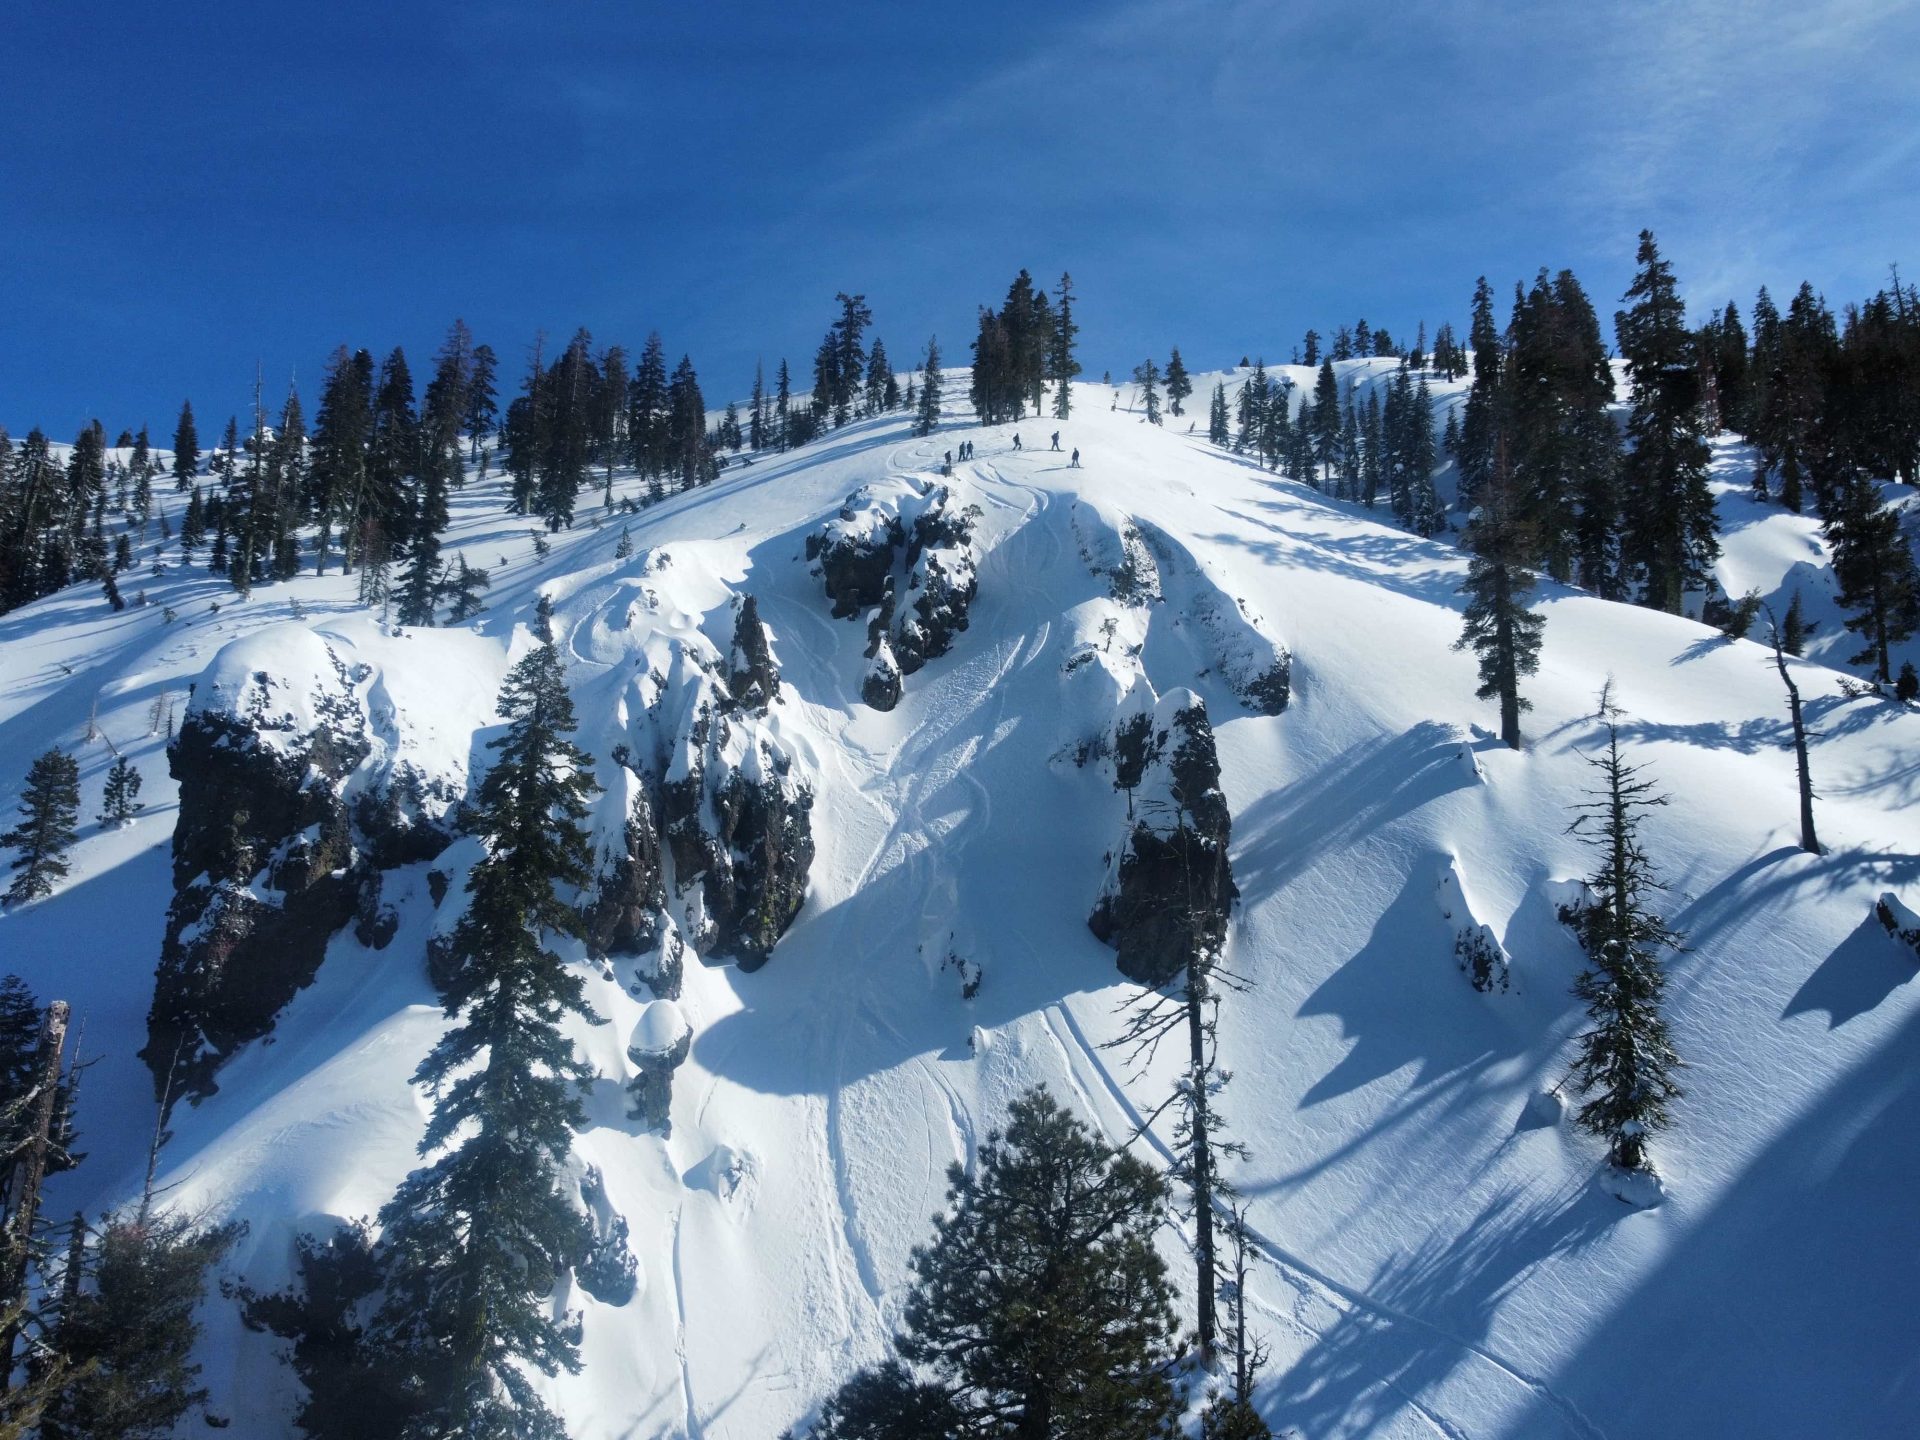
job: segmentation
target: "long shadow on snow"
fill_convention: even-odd
[[[1647,1440],[1693,1440],[1697,1437],[1912,1436],[1920,1409],[1920,1358],[1911,1315],[1920,1284],[1920,1132],[1911,1121],[1920,1104],[1920,1012],[1914,1013],[1728,1182],[1710,1209],[1687,1216],[1691,1223],[1605,1321],[1595,1324],[1550,1383],[1585,1407],[1612,1435]],[[1551,1413],[1540,1405],[1505,1432],[1513,1440],[1538,1437]]]
[[[1423,721],[1393,740],[1356,743],[1301,783],[1266,793],[1233,820],[1237,839],[1233,861],[1236,879],[1249,898],[1276,890],[1304,871],[1314,859],[1408,814],[1433,800],[1476,783],[1459,754],[1465,742],[1457,732],[1436,721]]]
[[[1310,1106],[1354,1091],[1410,1065],[1419,1067],[1410,1088],[1455,1085],[1526,1048],[1522,1034],[1473,994],[1450,955],[1450,936],[1435,903],[1433,884],[1438,866],[1416,863],[1400,892],[1379,919],[1365,946],[1327,978],[1300,1006],[1299,1017],[1333,1016],[1354,1043],[1339,1063],[1304,1093],[1301,1105]],[[1448,1016],[1446,1024],[1430,1023],[1438,1015]]]
[[[1875,916],[1869,915],[1845,938],[1800,987],[1781,1014],[1782,1021],[1801,1014],[1822,1011],[1828,1015],[1828,1030],[1838,1029],[1851,1020],[1878,1007],[1895,989],[1914,978],[1913,953],[1886,933]]]
[[[1512,1189],[1490,1200],[1460,1234],[1449,1238],[1430,1233],[1417,1247],[1382,1264],[1368,1283],[1357,1287],[1371,1305],[1350,1305],[1264,1396],[1267,1417],[1277,1430],[1294,1426],[1302,1436],[1399,1434],[1394,1421],[1459,1368],[1477,1363],[1470,1347],[1484,1344],[1504,1298],[1544,1259],[1597,1241],[1624,1212],[1617,1202],[1585,1185],[1572,1194],[1528,1204]],[[1558,1411],[1542,1410],[1534,1440],[1571,1433]]]

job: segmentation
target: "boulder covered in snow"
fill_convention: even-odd
[[[1874,908],[1875,916],[1890,935],[1910,948],[1920,959],[1920,916],[1890,891],[1881,895]]]
[[[676,1001],[660,999],[645,1007],[630,1037],[627,1054],[637,1071],[628,1082],[629,1117],[662,1136],[670,1135],[671,1082],[674,1070],[684,1063],[690,1053],[692,1029]]]

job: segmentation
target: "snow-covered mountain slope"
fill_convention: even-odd
[[[483,764],[499,676],[531,644],[536,596],[547,594],[600,784],[624,784],[615,756],[680,734],[647,707],[728,654],[739,595],[752,594],[780,667],[781,691],[729,764],[773,755],[810,794],[814,855],[803,908],[760,969],[687,960],[680,1008],[694,1031],[664,1139],[625,1117],[629,1039],[661,1031],[632,958],[580,962],[605,1025],[577,1032],[601,1075],[577,1149],[629,1226],[641,1284],[621,1307],[568,1286],[554,1303],[585,1312],[584,1372],[548,1386],[577,1437],[769,1437],[883,1348],[950,1161],[966,1158],[1018,1089],[1043,1080],[1117,1139],[1166,1091],[1168,1070],[1136,1076],[1108,1049],[1131,988],[1086,925],[1123,832],[1124,803],[1091,747],[1126,705],[1188,687],[1216,727],[1239,891],[1227,962],[1255,986],[1225,1006],[1226,1113],[1253,1154],[1236,1172],[1265,1251],[1254,1300],[1275,1357],[1260,1398],[1273,1424],[1311,1436],[1567,1437],[1905,1435],[1920,1417],[1909,1302],[1920,1289],[1918,960],[1870,918],[1888,889],[1920,907],[1920,716],[1889,701],[1843,698],[1837,672],[1803,662],[1824,855],[1800,853],[1784,694],[1767,652],[1690,622],[1547,587],[1545,647],[1521,754],[1488,739],[1471,656],[1457,651],[1463,558],[1126,411],[1088,384],[1072,418],[912,437],[902,416],[863,422],[629,518],[592,509],[542,557],[492,481],[467,484],[447,549],[494,570],[488,610],[467,627],[388,633],[353,603],[351,579],[308,577],[237,602],[223,581],[178,571],[144,581],[151,606],[111,615],[90,587],[0,617],[0,750],[9,787],[48,744],[77,748],[89,817],[114,748],[142,765],[147,809],[126,831],[86,826],[64,889],[0,919],[0,962],[85,1016],[84,1166],[55,1183],[52,1209],[110,1205],[136,1188],[154,1113],[140,1046],[172,888],[165,719],[277,669],[340,660],[377,765],[400,760],[455,790]],[[397,932],[377,951],[345,927],[268,1038],[240,1047],[203,1103],[178,1108],[164,1162],[175,1199],[250,1222],[231,1265],[261,1287],[285,1280],[296,1233],[375,1211],[410,1167],[427,1108],[406,1077],[443,1026],[424,958],[446,918],[428,873],[459,866],[466,843],[384,877]],[[1632,752],[1673,797],[1647,826],[1672,923],[1690,937],[1669,992],[1687,1094],[1655,1151],[1670,1197],[1655,1210],[1627,1208],[1596,1183],[1603,1155],[1540,1099],[1564,1074],[1579,953],[1553,913],[1558,885],[1590,868],[1568,819],[1591,780],[1596,694],[1610,678]],[[859,486],[908,508],[940,482],[971,524],[978,593],[948,650],[905,676],[893,710],[866,705],[868,612],[839,620],[806,548]],[[236,1435],[290,1435],[290,1376],[217,1298],[208,1305],[207,1378]],[[1456,934],[1484,925],[1509,957],[1511,986],[1482,994],[1459,969]],[[1770,582],[1730,539],[1729,590]],[[941,483],[941,455],[971,438],[978,455]],[[1290,653],[1285,710],[1261,681]]]

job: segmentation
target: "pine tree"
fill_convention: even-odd
[[[783,356],[777,374],[774,416],[779,449],[783,452],[790,448],[793,443],[791,424],[791,379],[788,363]]]
[[[1707,480],[1708,450],[1700,408],[1700,382],[1683,308],[1670,266],[1660,258],[1652,232],[1642,230],[1638,254],[1639,271],[1624,297],[1631,307],[1615,315],[1619,351],[1628,364],[1632,385],[1632,407],[1627,430],[1634,445],[1624,461],[1623,552],[1627,563],[1644,579],[1646,605],[1679,614],[1685,589],[1702,584],[1718,552],[1716,511]]]
[[[864,333],[873,318],[863,295],[849,295],[841,291],[835,297],[841,312],[828,333],[833,361],[826,377],[828,381],[827,399],[835,429],[843,426],[851,419],[865,368]]]
[[[1339,385],[1333,370],[1333,360],[1322,360],[1317,376],[1312,409],[1313,458],[1317,473],[1314,481],[1318,487],[1325,488],[1335,475],[1342,458],[1340,440],[1343,417]]]
[[[1472,381],[1462,413],[1455,453],[1459,466],[1459,502],[1462,508],[1471,511],[1492,467],[1497,435],[1502,373],[1503,350],[1493,315],[1493,292],[1485,276],[1479,278],[1472,301],[1469,340],[1472,351]]]
[[[480,595],[491,586],[491,577],[487,570],[468,566],[463,554],[457,556],[455,564],[445,583],[445,591],[453,599],[448,618],[449,624],[463,624],[485,609]]]
[[[482,459],[484,442],[493,434],[498,414],[497,357],[490,345],[480,343],[474,348],[467,392],[467,403],[461,420],[469,438],[473,458]]]
[[[767,448],[768,428],[767,398],[765,390],[762,362],[757,358],[749,406],[748,445],[756,454]]]
[[[199,470],[199,455],[197,433],[190,401],[184,401],[174,435],[172,468],[176,491],[183,492],[188,490]]]
[[[1669,1105],[1682,1094],[1672,1075],[1679,1065],[1661,1009],[1665,983],[1662,952],[1680,948],[1681,940],[1651,908],[1651,896],[1662,888],[1641,841],[1640,828],[1648,810],[1667,802],[1639,767],[1628,764],[1621,753],[1616,711],[1603,694],[1602,711],[1607,731],[1607,750],[1589,761],[1600,773],[1601,785],[1581,807],[1572,828],[1595,848],[1602,860],[1588,882],[1594,902],[1579,912],[1578,927],[1590,965],[1575,981],[1572,993],[1585,1003],[1592,1028],[1580,1035],[1569,1076],[1588,1098],[1575,1114],[1580,1126],[1608,1141],[1612,1163],[1624,1171],[1647,1170],[1646,1141],[1670,1122]]]
[[[452,1025],[413,1077],[438,1097],[419,1150],[432,1162],[408,1176],[381,1214],[388,1283],[374,1328],[376,1345],[406,1379],[420,1410],[403,1434],[564,1437],[563,1427],[530,1386],[524,1366],[548,1374],[579,1369],[577,1325],[551,1317],[545,1298],[586,1243],[585,1225],[562,1191],[560,1173],[591,1074],[560,1029],[568,1014],[594,1019],[581,982],[543,942],[545,931],[578,935],[580,918],[558,892],[588,883],[592,857],[582,822],[593,790],[589,758],[567,738],[577,727],[559,655],[544,644],[510,670],[498,702],[508,730],[489,745],[499,756],[478,789],[473,827],[487,849],[468,877],[469,908],[452,934],[443,1003]]]
[[[17,851],[10,868],[16,873],[4,898],[6,905],[18,904],[51,894],[56,881],[68,875],[67,853],[75,838],[79,807],[79,768],[76,759],[57,749],[47,750],[31,764],[20,803],[21,822],[0,836],[0,845]]]
[[[1161,422],[1160,396],[1159,391],[1160,373],[1154,361],[1149,358],[1133,371],[1134,382],[1140,386],[1142,405],[1146,422],[1158,426]]]
[[[1073,352],[1079,327],[1072,317],[1073,284],[1070,274],[1063,272],[1054,290],[1053,326],[1049,350],[1047,376],[1055,384],[1054,417],[1063,420],[1070,417],[1072,400],[1071,393],[1072,380],[1083,370]]]
[[[129,824],[143,805],[137,798],[142,785],[142,777],[138,768],[125,756],[118,756],[108,770],[103,793],[103,803],[99,818],[103,825],[117,827]]]
[[[1170,1377],[1175,1332],[1169,1283],[1152,1240],[1164,1211],[1164,1184],[1142,1161],[1107,1146],[1041,1088],[1014,1100],[1005,1133],[993,1131],[982,1146],[971,1176],[957,1164],[949,1169],[949,1212],[935,1220],[935,1240],[913,1254],[914,1280],[897,1343],[902,1359],[857,1375],[823,1409],[815,1440],[878,1440],[882,1437],[988,1435],[1145,1440],[1170,1434],[1178,1406]]]
[[[705,403],[695,370],[689,356],[683,355],[669,383],[669,422],[668,441],[673,462],[680,477],[683,490],[712,479],[714,467],[706,432]]]
[[[1210,404],[1209,417],[1209,442],[1223,447],[1230,443],[1229,412],[1225,391],[1224,382],[1216,382]]]
[[[1185,368],[1178,347],[1173,347],[1165,372],[1165,384],[1170,412],[1177,417],[1183,415],[1182,402],[1193,393],[1193,386]]]
[[[1479,699],[1499,699],[1502,739],[1513,750],[1521,747],[1520,715],[1531,706],[1519,693],[1519,680],[1537,672],[1543,620],[1525,604],[1536,579],[1526,562],[1533,549],[1515,516],[1503,447],[1497,445],[1494,462],[1464,539],[1471,554],[1467,578],[1459,589],[1470,598],[1463,615],[1463,631],[1454,649],[1473,648],[1479,660]]]
[[[658,332],[649,334],[630,386],[628,422],[628,439],[634,465],[641,474],[651,480],[661,479],[669,468],[669,378],[663,344]]]
[[[1787,654],[1798,657],[1804,653],[1807,630],[1800,592],[1796,589],[1790,602],[1782,624],[1782,647]]]
[[[936,337],[930,337],[924,358],[915,433],[921,436],[928,436],[934,433],[940,423],[942,382],[940,366],[941,359]]]
[[[317,574],[326,573],[334,524],[340,526],[344,564],[351,556],[350,533],[365,480],[367,443],[371,431],[373,362],[366,349],[350,352],[342,345],[331,358],[316,415],[309,480],[312,494],[309,509],[320,526],[315,545]]]
[[[1877,484],[1857,473],[1834,487],[1825,527],[1841,603],[1852,611],[1845,620],[1846,628],[1866,641],[1862,649],[1848,659],[1851,664],[1871,666],[1873,676],[1883,684],[1891,682],[1891,648],[1912,635],[1920,621],[1920,584],[1912,548],[1902,533],[1898,512],[1881,500]]]
[[[197,1383],[201,1367],[191,1359],[202,1330],[195,1315],[206,1291],[207,1275],[239,1239],[239,1225],[207,1226],[187,1217],[143,1206],[137,1216],[108,1220],[101,1233],[89,1284],[79,1289],[64,1306],[51,1340],[74,1370],[46,1410],[40,1433],[42,1440],[166,1440],[189,1412],[205,1403],[207,1391]]]

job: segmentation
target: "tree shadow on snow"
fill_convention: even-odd
[[[1268,1392],[1267,1417],[1278,1433],[1288,1426],[1307,1436],[1401,1434],[1395,1422],[1410,1410],[1431,1426],[1437,1415],[1422,1400],[1458,1371],[1470,1372],[1475,1388],[1523,1385],[1484,1348],[1500,1305],[1537,1265],[1557,1254],[1598,1241],[1625,1212],[1617,1202],[1584,1185],[1569,1193],[1527,1205],[1519,1191],[1509,1190],[1491,1200],[1457,1236],[1428,1235],[1413,1251],[1386,1260],[1311,1346]],[[1585,1436],[1567,1417],[1543,1414],[1533,1437]]]
[[[1781,1013],[1781,1020],[1816,1011],[1827,1012],[1829,1030],[1837,1029],[1853,1019],[1878,1007],[1896,988],[1915,977],[1913,953],[1892,939],[1870,913],[1808,977]]]
[[[1710,1208],[1685,1216],[1690,1223],[1604,1321],[1594,1323],[1551,1381],[1552,1389],[1582,1404],[1611,1435],[1653,1440],[1690,1440],[1699,1436],[1911,1436],[1920,1406],[1920,1369],[1912,1324],[1913,1298],[1920,1289],[1920,1137],[1912,1118],[1920,1103],[1920,1011],[1847,1069],[1826,1092],[1719,1189]],[[1503,1432],[1513,1440],[1533,1440],[1552,1413],[1538,1404]]]

